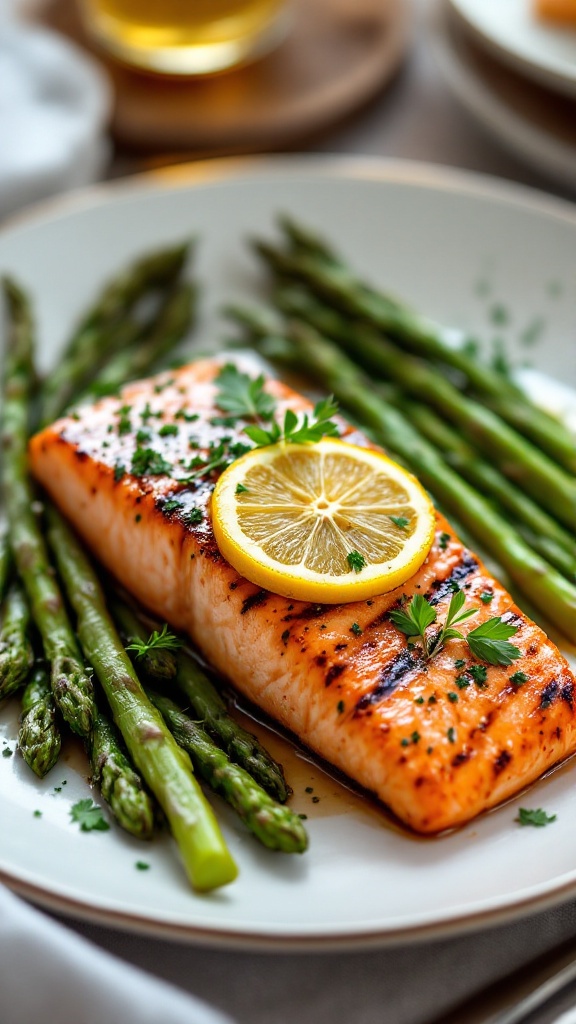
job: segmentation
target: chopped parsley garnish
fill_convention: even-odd
[[[420,705],[424,704],[424,697],[420,696],[414,699],[414,703]]]
[[[34,809],[33,815],[35,818],[39,818],[42,817],[42,811],[41,811],[37,809],[35,811]]]
[[[487,678],[487,668],[483,665],[473,664],[466,669],[467,674],[471,676],[477,686],[482,687],[486,684]]]
[[[235,491],[236,494],[247,493],[249,490],[245,485],[240,482],[238,482]]]
[[[165,649],[174,650],[178,649],[182,646],[181,642],[173,633],[169,632],[166,622],[160,631],[154,630],[146,642],[140,640],[136,640],[131,644],[126,647],[126,651],[135,651],[138,658],[143,657],[151,650],[156,649]]]
[[[342,714],[343,713],[345,709],[345,705],[343,700],[340,700],[337,705],[337,710],[338,714]]]
[[[522,671],[517,671],[508,678],[515,686],[519,686],[523,684],[529,680],[530,676]]]
[[[358,573],[367,565],[366,561],[363,555],[355,550],[347,553],[347,561],[351,569]]]
[[[136,441],[137,445],[147,444],[151,438],[151,434],[150,430],[141,428],[137,431],[136,436]]]
[[[80,800],[70,808],[70,814],[72,821],[79,824],[81,831],[104,831],[109,830],[110,826],[103,816],[101,808],[93,802],[92,798],[86,798]]]
[[[450,533],[442,532],[439,537],[438,544],[439,542],[439,547],[442,552],[446,550],[451,539]]]
[[[453,744],[454,742],[455,744],[456,737],[456,733],[454,727],[450,727],[447,731],[447,737],[449,742]]]
[[[421,737],[418,731],[413,731],[409,738],[403,738],[400,742],[402,747],[406,747],[412,744],[416,744],[420,741]]]
[[[120,463],[116,463],[114,467],[114,481],[118,482],[122,479],[126,472],[125,466]]]
[[[8,758],[12,756],[13,752],[13,750],[9,747],[5,747],[2,751],[2,755],[4,758]]]
[[[397,516],[389,515],[388,517],[398,528],[402,529],[406,529],[410,524],[410,520],[405,517],[401,516]]]
[[[199,418],[199,413],[191,413],[187,412],[184,408],[180,408],[175,414],[175,419],[181,419],[189,423],[197,421]]]
[[[172,465],[166,461],[160,453],[151,448],[139,448],[133,453],[131,464],[131,471],[134,476],[157,475],[164,475],[172,472]]]
[[[183,505],[179,500],[175,499],[167,499],[162,506],[162,512],[170,512],[182,509]]]
[[[359,624],[355,622],[351,625],[350,630],[354,635],[358,637],[362,635],[363,631]]]
[[[458,694],[455,692],[451,691],[447,693],[448,700],[453,703],[457,702],[459,699]]]
[[[557,814],[549,815],[542,808],[534,809],[519,808],[518,816],[516,820],[520,825],[525,826],[531,825],[537,827],[543,827],[557,820]]]
[[[143,516],[139,513],[137,513],[134,518],[136,523],[138,523],[141,521],[142,517]]]
[[[456,659],[454,663],[454,665],[457,670],[461,670],[465,667],[466,663],[465,659]]]
[[[131,421],[128,415],[123,414],[120,418],[118,425],[118,434],[121,436],[131,432],[132,428]]]
[[[464,689],[470,686],[470,682],[465,675],[461,674],[455,678],[455,682],[456,686],[460,689]]]
[[[135,864],[136,869],[140,871],[145,871],[150,869],[150,864],[146,862],[142,861],[137,861]]]
[[[286,645],[289,639],[290,635],[290,631],[288,629],[284,630],[281,636],[282,642]]]
[[[174,424],[166,423],[159,429],[158,433],[160,437],[173,436],[178,435],[179,431],[178,425]]]
[[[489,604],[493,601],[494,596],[493,592],[485,590],[480,595],[480,600],[485,604]]]
[[[204,515],[201,509],[197,507],[193,507],[182,514],[182,519],[187,525],[192,525],[200,523],[203,519]]]

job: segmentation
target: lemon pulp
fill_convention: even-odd
[[[223,555],[247,580],[289,598],[336,603],[359,600],[394,589],[414,574],[426,558],[434,536],[435,521],[433,505],[418,480],[382,453],[326,438],[315,444],[278,444],[252,450],[228,467],[219,479],[212,498],[212,516],[215,539]]]

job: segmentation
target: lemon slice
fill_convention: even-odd
[[[240,574],[261,587],[289,598],[326,603],[342,603],[365,599],[394,589],[411,577],[425,560],[433,540],[435,525],[434,509],[426,492],[415,478],[383,454],[330,438],[315,444],[280,444],[254,449],[231,464],[220,477],[212,497],[213,532],[221,553]]]

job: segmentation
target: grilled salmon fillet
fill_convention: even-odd
[[[98,558],[149,610],[176,628],[187,632],[209,660],[234,686],[316,752],[380,798],[407,826],[426,834],[456,826],[510,796],[576,749],[575,680],[565,659],[537,625],[527,618],[474,554],[463,545],[439,513],[435,543],[420,570],[402,588],[367,601],[330,607],[294,601],[261,590],[240,576],[219,554],[210,525],[210,498],[218,470],[204,469],[227,452],[237,456],[246,440],[240,425],[227,423],[215,405],[217,360],[204,360],[169,374],[128,385],[119,398],[105,398],[50,426],[31,440],[31,469]],[[390,610],[419,593],[436,607],[441,622],[453,592],[460,587],[479,613],[462,627],[465,631],[496,615],[519,628],[512,641],[523,653],[510,668],[478,665],[463,641],[453,640],[428,664],[389,619]],[[309,402],[281,383],[271,379],[265,386],[277,399],[279,411],[309,409]],[[364,436],[343,423],[343,438],[357,444],[369,444]]]

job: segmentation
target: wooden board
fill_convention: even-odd
[[[109,72],[117,95],[111,130],[120,144],[148,152],[171,149],[224,153],[270,149],[298,141],[350,114],[390,80],[399,65],[409,39],[410,21],[408,0],[293,0],[293,27],[284,42],[272,53],[251,65],[208,78],[180,79],[142,73],[124,66],[101,52],[87,37],[74,4],[67,0],[52,0],[42,16],[45,23],[70,37],[97,56]]]

